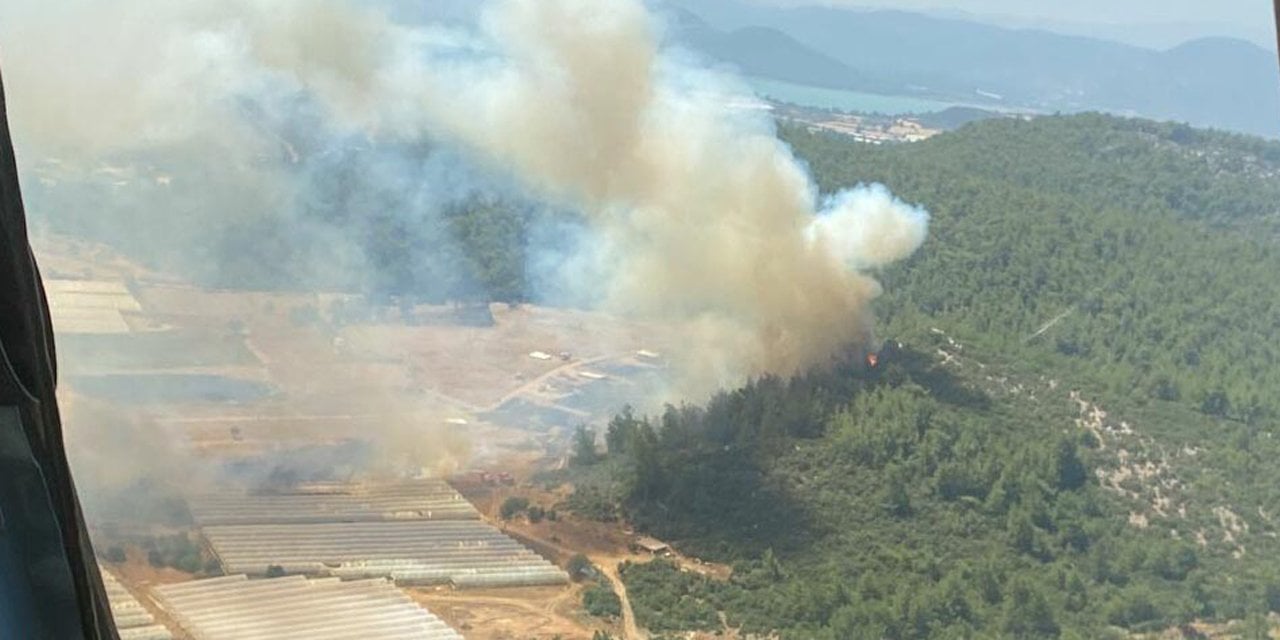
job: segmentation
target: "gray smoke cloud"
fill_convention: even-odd
[[[164,198],[129,202],[140,211],[165,203],[170,229],[198,247],[204,220],[246,220],[246,237],[259,225],[285,225],[315,252],[306,274],[339,287],[363,284],[371,259],[350,241],[361,218],[321,226],[302,214],[318,184],[331,186],[332,168],[355,165],[349,188],[369,195],[366,215],[397,215],[415,229],[435,229],[441,206],[462,194],[501,191],[518,201],[577,213],[583,223],[560,223],[576,236],[554,248],[529,247],[533,289],[630,318],[656,321],[679,337],[676,389],[688,398],[763,372],[785,375],[827,361],[845,345],[870,339],[870,303],[880,291],[873,270],[911,254],[925,239],[928,214],[873,185],[822,198],[803,166],[776,137],[766,113],[730,107],[746,92],[730,77],[699,68],[661,46],[661,26],[640,0],[500,0],[469,12],[452,5],[448,23],[388,9],[397,5],[326,0],[143,1],[120,5],[79,0],[5,3],[0,26],[13,120],[21,147],[94,165],[125,156],[164,159],[165,166],[186,167],[183,177],[149,176],[167,187]],[[435,230],[420,238],[435,257],[451,240]],[[367,152],[342,156],[354,146]],[[431,152],[411,151],[426,142]]]
[[[481,36],[487,55],[471,59],[435,55],[425,68],[395,69],[387,76],[424,131],[454,140],[512,171],[545,197],[571,202],[592,221],[601,307],[625,315],[663,319],[691,337],[681,363],[687,390],[703,391],[757,373],[787,374],[828,360],[841,346],[868,338],[870,322],[867,306],[880,287],[867,271],[910,255],[925,239],[928,214],[896,199],[879,185],[838,193],[822,204],[810,177],[762,117],[726,108],[736,90],[731,81],[684,67],[660,51],[658,27],[641,2],[630,0],[509,0],[482,16]]]

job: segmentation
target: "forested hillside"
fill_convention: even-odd
[[[1264,637],[1266,611],[1280,611],[1280,568],[1275,517],[1280,513],[1280,447],[1273,435],[1280,412],[1276,301],[1280,299],[1278,236],[1280,146],[1177,126],[1090,116],[980,122],[920,144],[878,148],[793,128],[782,131],[827,190],[875,180],[934,213],[930,240],[913,259],[884,273],[887,294],[876,303],[882,337],[891,339],[881,366],[869,370],[855,360],[789,381],[767,379],[652,418],[620,415],[603,434],[610,453],[598,460],[585,450],[567,476],[578,487],[570,506],[593,517],[622,517],[694,554],[735,564],[734,576],[724,582],[682,573],[663,563],[625,567],[628,589],[641,622],[660,632],[719,628],[721,624],[797,638],[1119,637],[1197,620],[1235,620],[1239,632]]]
[[[926,204],[934,214],[931,242],[914,260],[885,274],[887,295],[880,301],[879,315],[891,334],[935,325],[989,350],[997,358],[1024,361],[1040,359],[1080,376],[1080,382],[1122,401],[1169,400],[1222,417],[1257,422],[1280,414],[1277,330],[1280,326],[1280,280],[1272,276],[1280,265],[1280,145],[1171,125],[1088,116],[983,122],[924,144],[886,148],[853,145],[834,138],[787,132],[798,152],[810,162],[824,190],[860,181],[882,181],[906,199]],[[1064,313],[1060,320],[1038,336],[1036,331]]]
[[[1029,108],[1040,112],[1102,110],[1182,121],[1274,137],[1280,133],[1276,115],[1280,101],[1273,51],[1234,38],[1202,37],[1165,50],[1148,49],[1091,37],[1070,36],[1043,30],[1004,28],[979,22],[894,10],[874,10],[834,5],[785,7],[738,0],[663,0],[656,4],[667,8],[674,41],[741,69],[743,73],[817,86],[1008,107]],[[758,51],[764,49],[780,54],[769,64],[761,64]]]

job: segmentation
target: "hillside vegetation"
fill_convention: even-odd
[[[662,0],[676,42],[753,75],[815,86],[1032,109],[1045,112],[1097,109],[1169,119],[1275,137],[1280,134],[1280,92],[1274,52],[1246,41],[1220,37],[1199,38],[1166,50],[1148,49],[1095,38],[1072,36],[1040,30],[1003,28],[978,22],[890,10],[871,10],[834,6],[783,7],[738,0]],[[776,54],[767,61],[761,59],[762,50]]]
[[[983,122],[925,144],[883,149],[790,131],[798,152],[811,163],[824,189],[859,181],[883,181],[905,199],[926,204],[934,214],[931,242],[910,262],[885,274],[887,295],[880,301],[879,315],[893,334],[935,325],[1002,358],[1037,363],[1036,373],[1062,369],[1093,390],[1130,403],[1164,400],[1242,422],[1260,422],[1277,416],[1280,348],[1273,339],[1280,327],[1277,233],[1280,228],[1280,145],[1169,125],[1090,116]],[[1040,335],[1035,332],[1063,313],[1061,320]]]
[[[882,365],[869,371],[856,359],[788,381],[767,378],[649,419],[623,413],[606,428],[607,456],[582,454],[568,475],[578,488],[570,506],[597,517],[622,517],[692,553],[735,564],[727,583],[686,574],[663,562],[623,567],[639,620],[657,632],[720,628],[720,611],[729,626],[797,638],[1119,637],[1201,619],[1242,621],[1242,632],[1262,633],[1265,611],[1280,611],[1280,571],[1275,516],[1280,513],[1280,445],[1273,436],[1280,409],[1276,301],[1280,299],[1280,256],[1275,250],[1280,146],[1171,125],[1087,115],[980,122],[920,144],[878,148],[791,128],[782,132],[827,190],[877,180],[934,213],[931,239],[913,259],[884,273],[887,294],[877,303],[882,335],[892,338]]]

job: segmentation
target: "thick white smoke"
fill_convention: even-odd
[[[874,184],[840,192],[824,203],[823,210],[810,223],[806,232],[810,242],[820,245],[845,264],[853,268],[869,268],[880,267],[908,257],[917,250],[926,238],[929,216],[925,209],[907,204],[896,198],[882,185]]]
[[[925,238],[928,214],[894,198],[881,186],[861,187],[821,200],[810,177],[760,113],[729,107],[739,91],[733,80],[691,67],[661,49],[660,27],[640,0],[502,0],[489,4],[475,29],[396,23],[369,4],[303,0],[155,1],[119,5],[63,0],[55,10],[33,1],[0,12],[11,105],[21,144],[102,159],[128,150],[170,148],[211,166],[251,168],[234,174],[247,185],[232,200],[256,193],[262,209],[286,212],[298,198],[294,150],[280,154],[280,142],[250,120],[242,104],[279,105],[301,91],[324,107],[318,125],[332,132],[351,132],[376,140],[433,140],[458,147],[494,172],[507,173],[540,199],[581,212],[591,230],[557,272],[561,284],[609,312],[665,323],[688,345],[678,353],[684,393],[695,394],[760,373],[788,374],[829,359],[845,345],[869,338],[869,303],[880,291],[868,271],[910,255]]]
[[[789,373],[831,357],[842,346],[867,337],[867,304],[880,288],[862,269],[878,267],[911,254],[924,241],[928,214],[895,199],[881,186],[839,193],[820,211],[813,182],[760,116],[726,108],[730,95],[715,85],[690,87],[690,71],[661,56],[655,23],[638,0],[508,0],[485,14],[482,40],[491,46],[490,55],[473,62],[453,60],[420,72],[412,100],[421,106],[422,126],[432,134],[449,137],[510,168],[533,188],[575,204],[591,219],[604,253],[603,304],[612,311],[672,321],[692,338],[682,368],[699,387],[737,382],[744,374]]]

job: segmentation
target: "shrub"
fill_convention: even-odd
[[[173,564],[174,567],[184,572],[193,574],[199,572],[203,566],[199,552],[191,551],[183,554],[176,559]]]
[[[572,579],[579,580],[589,577],[594,577],[597,572],[595,567],[585,555],[581,554],[575,554],[568,562],[566,569]]]
[[[705,577],[681,571],[677,565],[669,561],[657,560],[640,564],[624,563],[619,567],[627,586],[630,601],[639,622],[653,631],[666,632],[677,632],[693,630],[709,631],[721,627],[716,607],[712,600],[715,587]]]
[[[621,606],[619,597],[610,589],[599,585],[594,585],[587,588],[583,594],[584,607],[591,616],[610,618],[621,616]]]
[[[502,504],[500,508],[500,514],[503,520],[508,520],[526,509],[529,505],[528,499],[523,497],[513,496],[507,498]]]

